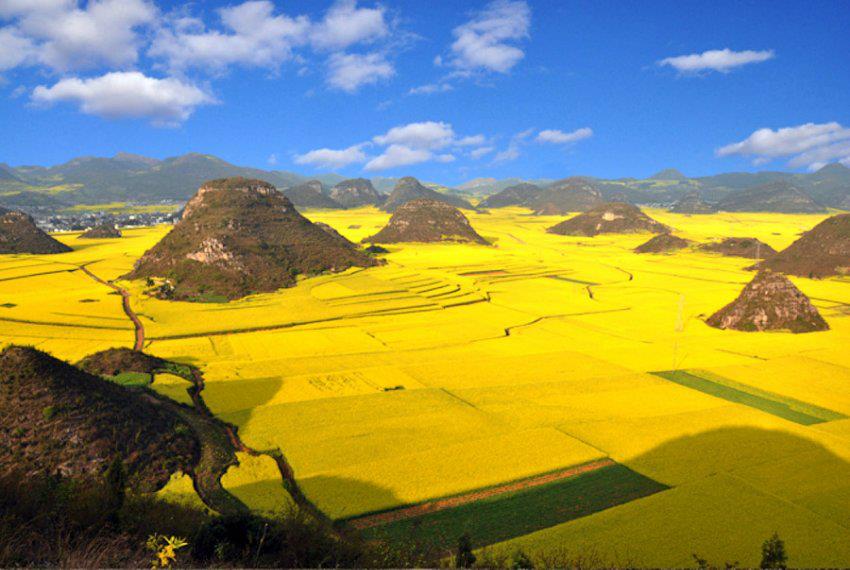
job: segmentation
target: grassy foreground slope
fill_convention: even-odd
[[[760,543],[776,529],[786,541],[792,565],[841,566],[850,561],[850,420],[834,418],[850,415],[850,310],[850,280],[792,278],[830,324],[831,331],[801,335],[720,331],[701,320],[732,300],[752,277],[752,260],[684,250],[669,254],[633,254],[649,235],[566,237],[544,232],[565,217],[529,215],[527,210],[510,208],[468,214],[473,227],[496,247],[458,244],[390,245],[385,266],[301,280],[296,287],[227,304],[174,303],[141,296],[142,282],[123,283],[146,329],[146,352],[200,366],[207,381],[205,400],[218,416],[237,425],[244,442],[257,449],[283,449],[308,497],[333,518],[346,518],[474,490],[607,457],[671,489],[540,530],[495,548],[596,550],[608,560],[628,560],[640,565],[679,566],[692,563],[692,552],[719,564],[729,559],[754,566]],[[0,340],[31,343],[70,361],[119,343],[132,346],[133,328],[121,310],[120,297],[74,268],[83,264],[105,280],[125,274],[138,256],[159,239],[168,228],[129,230],[121,242],[83,243],[73,234],[58,236],[76,251],[49,257],[3,256],[0,260]],[[676,235],[699,242],[731,236],[752,236],[780,250],[826,215],[732,214],[689,216],[649,210],[648,215],[676,229]],[[835,413],[810,426],[652,374],[672,370],[703,370],[761,397]],[[389,216],[373,208],[306,213],[356,242],[382,228]],[[264,503],[262,481],[249,485],[234,481],[234,487]]]

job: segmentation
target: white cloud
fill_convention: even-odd
[[[153,41],[149,53],[152,57],[164,59],[171,70],[183,70],[194,67],[221,71],[232,65],[276,68],[282,63],[292,58],[292,48],[307,42],[310,25],[309,20],[303,16],[292,18],[284,14],[275,14],[275,5],[267,0],[252,0],[235,6],[219,9],[218,13],[225,31],[209,30],[199,20],[184,17],[170,20],[167,27],[161,29]]]
[[[536,141],[540,143],[565,144],[574,142],[591,137],[593,133],[592,129],[586,127],[575,130],[569,133],[554,129],[542,130],[537,134]]]
[[[496,154],[493,160],[494,163],[510,161],[517,159],[521,154],[519,147],[527,143],[527,139],[533,135],[534,129],[529,128],[514,135],[506,149]]]
[[[450,163],[457,160],[456,152],[466,153],[466,148],[486,143],[486,138],[482,135],[457,137],[451,124],[437,121],[426,121],[396,126],[366,142],[341,150],[325,148],[315,150],[296,156],[295,162],[299,164],[309,164],[326,168],[337,168],[358,162],[366,162],[364,169],[368,171],[375,171],[428,162]],[[370,145],[376,145],[384,149],[376,156],[368,158],[362,149]],[[478,158],[486,152],[476,152],[477,148],[468,154]],[[491,152],[493,148],[488,148],[487,152]]]
[[[520,155],[519,149],[517,145],[512,144],[506,149],[496,154],[494,158],[494,162],[502,162],[511,161],[517,159]]]
[[[373,8],[358,8],[356,0],[338,0],[327,12],[322,21],[312,27],[311,34],[311,41],[318,49],[341,50],[358,43],[370,43],[387,36],[390,31],[385,20],[385,9],[380,6]]]
[[[138,32],[140,28],[153,24],[157,16],[157,8],[148,0],[90,0],[83,9],[79,7],[77,0],[0,0],[0,16],[12,19],[12,24],[2,30],[7,34],[3,47],[6,68],[16,61],[15,65],[40,63],[61,72],[102,67],[126,67],[137,62],[142,40]],[[6,50],[11,42],[9,35],[27,39],[27,57],[21,57],[22,44],[12,45],[12,56]]]
[[[318,168],[327,169],[341,168],[351,164],[365,161],[368,158],[362,149],[362,145],[356,145],[344,149],[338,150],[326,148],[316,149],[295,157],[295,163],[299,164],[310,165]]]
[[[455,142],[459,146],[480,146],[486,142],[486,137],[480,134],[479,135],[467,136],[460,139]]]
[[[427,84],[411,88],[408,92],[409,95],[424,95],[447,92],[453,90],[453,86],[448,83],[434,83],[430,84]]]
[[[277,165],[278,163],[278,158],[276,154],[272,152],[267,159],[267,163],[272,166]]]
[[[354,93],[362,86],[376,83],[389,78],[395,74],[394,67],[386,59],[384,55],[379,53],[353,54],[338,53],[331,56],[329,60],[329,68],[327,82],[331,87],[350,93]]]
[[[402,145],[407,148],[422,149],[438,149],[443,148],[453,143],[455,138],[454,130],[449,123],[428,121],[409,124],[392,128],[384,134],[374,137],[374,141],[381,145]]]
[[[0,72],[14,68],[24,64],[33,62],[36,58],[38,53],[35,44],[28,38],[20,35],[16,29],[11,28],[0,28]]]
[[[774,130],[767,128],[757,130],[744,140],[718,148],[716,154],[721,157],[736,155],[753,157],[755,164],[763,164],[780,157],[792,157],[787,165],[796,168],[806,166],[814,170],[830,161],[842,161],[850,159],[850,128],[846,128],[836,122],[819,124],[807,123],[802,125]]]
[[[370,171],[384,170],[401,166],[406,166],[426,162],[432,159],[434,155],[430,150],[422,149],[415,149],[402,145],[396,144],[392,144],[380,155],[369,161],[365,166],[365,170]]]
[[[494,151],[494,147],[486,146],[488,147],[482,147],[474,149],[469,153],[471,158],[477,160],[490,153]]]
[[[710,50],[700,53],[665,58],[659,61],[658,65],[672,67],[683,73],[694,73],[707,70],[712,70],[727,73],[733,68],[749,64],[762,62],[772,59],[775,55],[773,50],[756,51],[748,50],[735,52],[727,48],[722,50]]]
[[[489,4],[469,21],[453,29],[455,40],[451,46],[450,65],[464,72],[481,71],[507,73],[524,57],[524,51],[514,44],[528,36],[531,18],[530,8],[525,0],[495,0]],[[434,63],[440,66],[443,62],[441,57]]]
[[[102,76],[88,79],[64,78],[51,87],[37,86],[32,95],[33,102],[47,105],[59,102],[77,103],[83,113],[109,118],[147,118],[159,126],[173,125],[186,120],[197,106],[214,103],[215,99],[196,86],[173,78],[159,79],[146,76],[139,72],[113,72]]]

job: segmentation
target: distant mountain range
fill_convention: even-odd
[[[188,200],[203,182],[218,178],[238,176],[262,179],[283,190],[301,185],[310,180],[319,180],[325,193],[346,177],[336,174],[326,174],[310,177],[284,170],[267,170],[238,166],[211,155],[192,153],[161,160],[128,153],[120,153],[112,157],[80,157],[54,167],[0,165],[0,205],[10,208],[33,209],[121,201],[143,203]],[[810,198],[817,206],[850,209],[850,169],[838,163],[825,166],[816,172],[804,174],[783,172],[731,173],[691,178],[675,169],[665,169],[646,179],[625,178],[607,179],[584,177],[596,186],[604,199],[641,204],[671,205],[690,193],[709,203],[729,202],[730,196],[744,190],[780,183],[787,191],[789,185]],[[526,182],[544,189],[555,181],[549,179],[477,178],[451,189],[434,183],[422,182],[426,186],[441,193],[462,197],[485,197]],[[377,177],[370,180],[375,190],[389,194],[400,178]],[[746,193],[738,202],[736,208],[748,209]],[[764,203],[765,196],[754,195]]]

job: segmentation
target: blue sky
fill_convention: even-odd
[[[123,150],[161,158],[194,151],[213,154],[238,164],[311,173],[334,171],[347,175],[384,176],[412,175],[453,185],[478,176],[560,177],[581,174],[604,177],[645,176],[670,166],[694,176],[734,170],[809,170],[835,160],[850,162],[850,7],[847,2],[639,2],[503,0],[492,2],[417,1],[199,2],[191,5],[153,0],[0,0],[0,161],[12,164],[55,164],[79,155],[111,155]]]

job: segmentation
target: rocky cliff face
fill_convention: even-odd
[[[380,205],[386,197],[377,192],[369,180],[362,178],[341,181],[330,190],[330,198],[345,208],[351,208],[368,205]]]
[[[311,275],[329,271],[340,271],[352,266],[372,266],[376,261],[349,242],[340,240],[300,215],[289,200],[268,183],[253,179],[232,178],[206,182],[187,205],[182,218],[168,234],[139,260],[128,278],[150,278],[159,282],[154,293],[165,298],[195,301],[233,299],[260,292],[267,292],[294,285],[296,276],[302,274]]]
[[[410,201],[418,199],[424,199],[443,202],[458,208],[472,209],[471,205],[462,199],[450,195],[442,194],[424,186],[416,179],[412,177],[404,177],[398,181],[393,191],[385,201],[382,206],[383,210],[391,213],[396,211],[399,207]]]
[[[759,272],[755,277],[743,290],[737,299],[710,317],[706,322],[713,327],[751,332],[773,330],[786,330],[796,333],[801,333],[828,330],[829,326],[809,300],[789,279],[780,273],[765,270]]]

